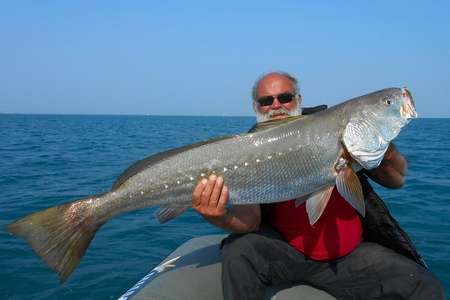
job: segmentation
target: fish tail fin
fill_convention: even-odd
[[[11,233],[23,237],[30,244],[33,249],[59,276],[61,285],[65,281],[78,265],[95,234],[103,223],[96,222],[91,213],[91,199],[84,199],[48,208],[31,214],[8,225],[6,230]]]

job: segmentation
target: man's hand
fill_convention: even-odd
[[[220,227],[226,227],[228,217],[227,212],[226,203],[228,199],[228,188],[224,185],[224,181],[222,177],[218,177],[212,174],[208,179],[201,180],[194,190],[192,197],[192,204],[193,208],[209,222]]]
[[[223,178],[212,175],[207,179],[204,179],[198,183],[193,192],[192,197],[192,207],[210,223],[223,229],[238,233],[244,233],[258,230],[261,221],[261,210],[259,204],[240,205],[232,206],[229,208],[225,207],[228,200],[229,194],[228,188],[224,184]]]
[[[378,167],[374,169],[366,171],[370,178],[376,182],[386,187],[391,188],[400,188],[404,184],[405,178],[404,178],[407,172],[407,163],[405,159],[396,148],[392,142],[388,148],[382,161]]]

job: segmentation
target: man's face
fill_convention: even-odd
[[[258,85],[256,91],[258,99],[265,96],[272,96],[275,98],[272,105],[262,106],[256,103],[255,107],[257,119],[257,122],[262,122],[270,120],[287,118],[285,117],[296,115],[300,115],[301,111],[299,107],[299,101],[295,98],[291,101],[287,103],[280,103],[277,97],[279,94],[286,93],[294,94],[295,88],[293,83],[287,78],[278,74],[270,74],[262,79]]]

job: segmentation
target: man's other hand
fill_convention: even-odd
[[[392,142],[389,146],[381,163],[377,168],[371,170],[367,170],[366,172],[372,180],[386,187],[391,188],[399,188],[403,185],[405,180],[405,176],[407,172],[407,163],[406,159],[402,156],[393,143]]]

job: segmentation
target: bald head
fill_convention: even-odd
[[[254,84],[252,92],[254,109],[256,113],[257,122],[262,122],[274,119],[281,119],[290,116],[300,115],[301,111],[300,107],[301,99],[298,90],[297,82],[296,78],[285,72],[273,72],[262,75]],[[286,93],[293,95],[292,101],[283,103],[279,101],[278,96]],[[262,97],[270,97],[273,99],[272,104],[266,105],[261,105],[256,101]]]
[[[293,76],[286,72],[280,71],[273,71],[275,72],[266,73],[258,78],[253,86],[252,93],[252,97],[255,102],[260,96],[263,96],[258,93],[258,89],[265,87],[266,89],[270,85],[274,85],[282,83],[289,85],[292,89],[293,93],[298,94],[298,83],[297,79]]]

